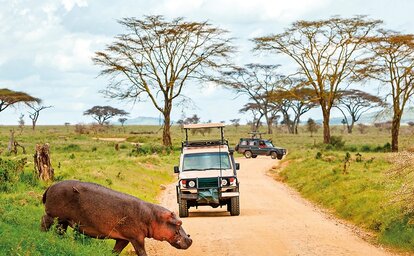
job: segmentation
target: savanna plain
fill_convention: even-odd
[[[36,143],[49,143],[51,159],[55,174],[55,181],[74,179],[97,183],[153,203],[159,203],[158,199],[165,186],[175,182],[176,178],[173,173],[173,166],[178,164],[181,142],[184,136],[179,126],[172,126],[173,148],[163,148],[161,138],[161,132],[157,126],[111,126],[104,129],[94,130],[87,127],[81,131],[73,126],[38,126],[35,132],[28,128],[21,130],[17,127],[0,126],[0,148],[2,152],[0,156],[0,255],[110,255],[115,241],[91,239],[71,229],[62,237],[53,232],[40,232],[40,219],[44,211],[41,200],[43,192],[52,183],[40,181],[34,171],[33,155]],[[300,127],[299,134],[288,134],[281,128],[274,128],[273,134],[263,135],[267,139],[272,139],[273,143],[288,150],[288,155],[274,168],[269,169],[268,173],[278,182],[282,182],[298,191],[300,195],[336,218],[355,226],[364,233],[364,238],[370,242],[404,254],[414,253],[414,225],[413,218],[404,205],[395,200],[395,195],[405,180],[401,178],[389,177],[400,154],[389,153],[391,135],[387,129],[368,127],[362,132],[356,131],[352,134],[347,134],[342,126],[333,126],[332,131],[333,139],[329,145],[322,144],[323,139],[321,130],[311,136],[304,127]],[[233,148],[241,137],[247,137],[250,127],[243,126],[227,126],[224,134]],[[400,151],[414,151],[414,127],[403,126],[400,135]],[[7,145],[10,134],[10,129],[14,129],[16,140],[27,149],[26,155],[19,149],[17,155],[7,153]],[[128,255],[132,250],[125,250],[121,255]]]

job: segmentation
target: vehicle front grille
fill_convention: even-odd
[[[215,178],[199,178],[198,181],[198,188],[209,188],[218,187],[219,185],[219,181],[218,177],[213,177]]]

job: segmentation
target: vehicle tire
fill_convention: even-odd
[[[252,152],[248,150],[247,149],[244,153],[244,156],[247,158],[251,158],[252,156]]]
[[[236,216],[240,215],[240,211],[239,196],[235,197],[232,197],[230,200],[230,212],[231,216]]]
[[[272,153],[271,151],[271,157],[272,159],[276,159],[277,157],[277,153],[273,151]]]
[[[188,217],[189,215],[189,209],[187,205],[187,200],[180,199],[179,206],[179,217],[184,218],[184,217]]]
[[[257,155],[253,155],[250,157],[254,158],[257,158]]]
[[[280,160],[284,157],[283,156],[282,154],[278,154],[277,157],[278,160]]]

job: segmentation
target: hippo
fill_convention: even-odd
[[[161,241],[167,241],[176,248],[181,249],[186,249],[190,247],[192,243],[192,239],[186,233],[182,227],[182,221],[176,217],[175,213],[161,206],[146,202],[130,195],[115,191],[97,184],[72,180],[65,180],[52,185],[46,189],[42,200],[45,207],[45,214],[41,220],[41,230],[46,231],[50,229],[56,218],[57,227],[62,233],[66,231],[68,226],[76,228],[84,234],[94,238],[105,239],[109,238],[116,240],[113,252],[119,254],[130,242],[133,246],[137,255],[142,256],[146,256],[144,241],[145,238],[152,238]]]

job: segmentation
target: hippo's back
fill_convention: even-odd
[[[98,221],[107,222],[127,216],[134,213],[137,209],[141,207],[142,202],[140,199],[109,189],[97,184],[72,180],[67,180],[55,184],[49,187],[44,195],[43,200],[47,214],[53,217],[57,217],[61,219],[79,223],[90,223]]]

